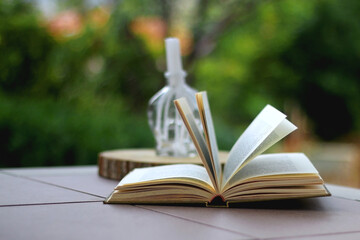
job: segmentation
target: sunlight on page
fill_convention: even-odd
[[[273,107],[268,104],[258,115],[240,137],[235,144],[229,153],[229,157],[225,165],[223,178],[222,182],[224,186],[229,179],[247,159],[258,147],[273,131],[283,120],[287,116],[282,113]]]
[[[198,127],[196,123],[195,118],[192,112],[186,99],[185,98],[181,98],[174,101],[175,105],[179,112],[186,126],[195,146],[202,161],[209,175],[211,180],[217,191],[219,190],[216,182],[214,170],[211,160],[210,154],[205,141],[202,131]]]
[[[190,178],[199,180],[208,184],[212,186],[210,179],[204,167],[196,165],[190,164],[177,164],[173,165],[168,165],[155,167],[143,168],[138,168],[134,170],[129,174],[124,177],[117,186],[123,186],[129,184],[158,180],[162,179],[177,178]]]
[[[202,123],[204,127],[205,139],[206,139],[210,154],[210,156],[212,159],[213,166],[215,170],[216,178],[218,185],[220,185],[221,181],[221,171],[222,171],[220,162],[219,158],[218,147],[216,139],[215,131],[214,127],[210,108],[208,100],[207,93],[206,92],[196,93],[196,98],[198,105],[200,116],[202,120]]]
[[[267,154],[261,155],[257,157],[252,160],[238,172],[229,180],[229,185],[233,185],[243,180],[248,178],[252,178],[261,176],[262,177],[270,175],[275,175],[282,174],[280,175],[293,174],[318,174],[318,172],[305,155],[301,153],[279,153],[277,154]]]
[[[242,165],[239,170],[248,162],[252,159],[266,150],[277,142],[279,141],[290,133],[297,129],[297,127],[285,118],[264,141],[258,146],[250,156],[246,159]]]

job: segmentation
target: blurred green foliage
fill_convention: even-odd
[[[287,103],[299,105],[312,122],[314,134],[322,140],[336,140],[351,134],[358,135],[360,127],[360,83],[359,79],[360,37],[360,2],[353,0],[343,3],[339,0],[296,1],[292,0],[270,1],[229,1],[222,3],[204,0],[179,8],[180,1],[152,1],[145,4],[141,1],[123,1],[113,4],[108,12],[101,8],[87,8],[86,1],[76,1],[76,5],[70,1],[61,2],[63,20],[70,21],[67,29],[62,29],[58,19],[45,19],[32,2],[3,0],[0,5],[0,147],[2,160],[0,167],[78,164],[94,164],[100,151],[117,148],[152,147],[154,143],[146,118],[146,105],[151,96],[165,84],[163,74],[165,70],[163,37],[174,35],[187,42],[189,49],[184,58],[184,65],[189,74],[188,82],[198,89],[208,91],[216,126],[219,148],[229,149],[244,128],[265,105],[269,103],[282,110]],[[174,31],[181,21],[182,31]]]
[[[2,166],[12,167],[27,166],[44,166],[84,164],[95,164],[99,151],[121,147],[139,147],[150,146],[152,139],[151,134],[145,134],[148,130],[147,122],[143,119],[137,116],[133,116],[119,110],[117,106],[112,106],[108,103],[105,108],[96,107],[92,108],[77,107],[47,99],[33,99],[22,97],[13,98],[1,95],[0,98],[0,130],[1,134],[0,145],[0,149],[3,156]]]
[[[209,90],[214,100],[212,105],[220,110],[227,119],[235,124],[240,121],[249,121],[265,104],[270,103],[281,109],[286,102],[297,102],[312,121],[315,133],[323,140],[336,140],[351,132],[359,132],[360,124],[360,109],[357,105],[360,101],[360,69],[358,65],[360,54],[358,41],[360,37],[360,1],[350,1],[345,4],[335,1],[287,1],[265,2],[259,6],[246,23],[227,32],[220,38],[218,48],[209,56],[197,62],[196,78],[200,87]]]

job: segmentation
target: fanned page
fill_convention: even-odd
[[[317,170],[306,156],[302,153],[277,153],[273,154],[265,154],[258,156],[251,161],[243,167],[241,171],[237,172],[228,182],[228,187],[232,187],[245,181],[249,181],[249,179],[253,179],[253,182],[260,182],[260,178],[267,178],[270,176],[282,175],[289,178],[289,175],[298,175],[311,174],[316,175],[316,179],[322,180],[321,179]],[[287,184],[286,180],[282,184]],[[302,181],[305,178],[301,178]],[[319,182],[322,184],[322,181]]]
[[[286,136],[290,133],[297,129],[297,127],[289,121],[287,119],[283,119],[282,121],[266,139],[258,146],[242,165],[243,166],[252,159],[263,152],[277,142]]]
[[[134,170],[129,174],[124,177],[119,183],[115,189],[119,189],[122,187],[131,186],[129,185],[136,186],[136,185],[143,186],[147,184],[148,182],[150,186],[157,182],[163,182],[170,183],[169,179],[173,179],[179,182],[188,182],[189,180],[197,182],[201,185],[207,185],[209,189],[213,187],[210,179],[204,167],[192,164],[175,164],[173,165],[167,165],[155,167],[142,168],[138,168]]]
[[[178,203],[203,203],[208,201],[215,195],[215,189],[214,189],[208,174],[204,167],[192,164],[176,164],[172,165],[143,168],[138,168],[132,171],[122,179],[110,196],[104,201],[107,203]]]
[[[219,188],[217,180],[215,177],[215,170],[213,166],[208,147],[207,146],[202,132],[199,128],[196,123],[195,118],[187,101],[185,97],[173,101],[180,114],[182,118],[185,125],[186,126],[195,146],[200,157],[208,173],[217,193],[219,192]]]
[[[281,122],[289,130],[294,129],[288,126],[288,122],[282,122],[287,117],[285,115],[273,107],[268,104],[258,115],[248,127],[240,137],[230,151],[228,159],[225,165],[223,174],[222,185],[224,186],[234,174],[240,170],[242,166],[248,162],[252,158],[264,151],[279,140],[277,136],[275,141],[272,134],[276,128],[280,126],[281,131],[283,130]],[[283,138],[286,135],[281,134]]]
[[[198,106],[199,112],[204,130],[205,138],[210,154],[210,155],[212,162],[213,167],[215,170],[215,179],[216,177],[218,183],[222,182],[221,181],[221,166],[219,158],[218,148],[216,138],[211,112],[208,100],[207,93],[205,92],[201,92],[196,94],[196,98]]]
[[[226,200],[237,202],[289,198],[329,196],[330,194],[325,187],[324,183],[319,174],[308,158],[303,153],[282,153],[278,154],[265,154],[257,157],[247,164],[242,170],[238,172],[230,179],[229,184],[224,190],[223,194]]]

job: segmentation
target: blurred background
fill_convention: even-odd
[[[146,111],[148,100],[167,83],[163,75],[166,70],[164,39],[169,36],[180,38],[184,67],[188,74],[186,83],[199,90],[208,90],[220,150],[229,150],[245,128],[266,104],[270,104],[286,113],[288,117],[299,129],[269,151],[303,151],[309,156],[326,181],[360,188],[360,160],[359,156],[360,110],[360,0],[321,0],[307,1],[285,0],[270,1],[246,0],[240,1],[224,0],[220,1],[206,0],[150,0],[146,1],[136,0],[69,0],[65,1],[29,0],[0,0],[0,135],[1,167],[47,166],[96,164],[98,153],[105,150],[125,148],[153,148],[155,143],[147,122]]]

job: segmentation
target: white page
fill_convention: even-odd
[[[251,161],[240,171],[235,174],[229,181],[228,185],[232,185],[242,181],[242,180],[255,177],[274,175],[283,174],[318,174],[318,172],[308,158],[302,153],[279,153],[275,154],[266,154],[258,156]]]
[[[198,180],[206,183],[211,186],[212,186],[210,179],[204,167],[198,165],[190,164],[176,164],[172,165],[167,165],[154,167],[140,168],[135,169],[125,176],[120,182],[117,186],[118,187],[130,184],[134,184],[143,182],[159,180],[163,179],[180,178],[189,178]]]
[[[217,182],[220,186],[221,178],[221,164],[219,158],[218,148],[215,131],[214,127],[210,108],[208,100],[207,93],[205,92],[201,92],[196,94],[196,96],[198,103],[199,112],[202,119],[204,131],[205,134],[210,155],[212,157],[213,167],[215,170],[215,176],[217,180]]]
[[[248,158],[259,146],[274,130],[285,118],[287,116],[285,115],[273,107],[268,104],[258,115],[252,122],[240,137],[230,151],[229,156],[224,168],[223,179],[222,184],[225,185],[228,180],[236,173],[241,166]]]
[[[210,154],[207,146],[202,132],[196,123],[195,118],[187,101],[186,98],[183,97],[174,101],[175,105],[179,112],[186,126],[195,146],[200,157],[204,165],[217,192],[220,189],[218,189],[214,171],[215,171],[212,165],[211,160]]]
[[[292,132],[297,129],[297,127],[289,121],[287,119],[283,119],[281,123],[275,128],[273,132],[271,132],[269,136],[265,139],[264,140],[245,161],[240,168],[241,169],[246,163],[250,161],[258,155],[262,153],[277,142]]]

